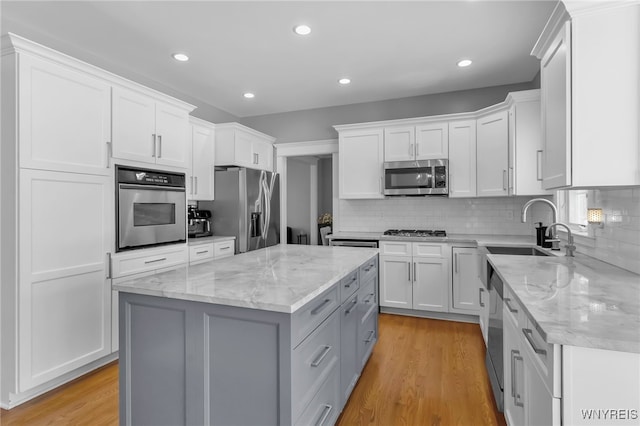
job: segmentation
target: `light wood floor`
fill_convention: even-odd
[[[354,425],[421,425],[505,425],[504,417],[496,410],[484,364],[484,346],[478,325],[381,314],[379,340],[370,359],[337,424],[341,426]],[[0,410],[0,425],[118,425],[118,365],[114,363],[9,411]]]

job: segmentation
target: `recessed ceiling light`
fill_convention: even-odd
[[[175,53],[171,56],[176,60],[181,62],[185,62],[189,60],[189,58],[186,54],[182,53]]]
[[[308,26],[303,24],[302,25],[298,25],[293,28],[294,32],[299,35],[306,35],[310,34],[311,30],[312,29]]]
[[[251,99],[255,97],[255,94],[250,92],[247,92],[243,94],[244,97],[248,99]]]
[[[462,60],[457,63],[458,67],[466,67],[472,64],[472,61],[468,59],[463,59],[465,60]]]
[[[351,80],[348,78],[342,78],[337,81],[342,85],[346,85],[351,83]]]

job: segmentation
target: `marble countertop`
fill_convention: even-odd
[[[188,238],[188,245],[191,246],[199,245],[209,243],[222,242],[231,240],[235,240],[235,236],[215,236],[193,238]]]
[[[640,276],[592,258],[578,254],[575,258],[501,255],[488,255],[487,258],[504,282],[513,292],[534,324],[548,343],[640,353]]]
[[[433,237],[402,237],[386,236],[381,232],[358,232],[342,231],[328,235],[329,239],[347,239],[368,240],[391,241],[434,242],[457,244],[468,244],[481,246],[492,245],[535,245],[535,237],[528,235],[495,235],[473,234],[450,234],[446,237],[441,238]]]
[[[343,247],[292,245],[278,245],[271,247],[197,265],[184,267],[170,271],[113,284],[112,288],[117,291],[194,301],[288,313],[294,312],[332,286],[360,265],[377,255],[378,249]]]

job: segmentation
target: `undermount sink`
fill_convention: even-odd
[[[549,254],[542,250],[541,250],[536,247],[498,246],[487,246],[486,248],[489,253],[494,254],[518,255],[541,256],[549,256]]]

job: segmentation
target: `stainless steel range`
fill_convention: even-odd
[[[419,238],[430,237],[443,238],[447,236],[446,231],[444,230],[417,230],[395,229],[390,229],[383,232],[383,236],[404,237],[415,237]]]

